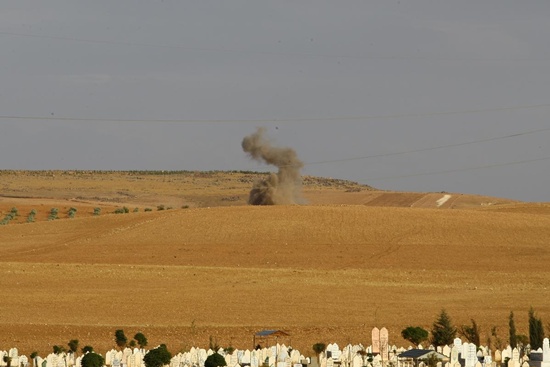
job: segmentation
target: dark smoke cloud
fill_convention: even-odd
[[[273,147],[268,140],[264,139],[265,128],[259,128],[255,133],[245,137],[242,142],[242,148],[251,158],[264,163],[278,167],[278,173],[271,173],[267,179],[256,182],[250,192],[248,204],[255,205],[268,205],[297,204],[302,202],[301,195],[301,178],[300,171],[303,166],[303,162],[298,159],[295,151],[290,148],[285,148]]]

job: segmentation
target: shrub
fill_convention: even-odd
[[[123,330],[119,329],[115,331],[115,341],[118,347],[119,346],[121,348],[125,347],[127,343],[127,338],[124,333]]]
[[[13,216],[13,217],[18,216],[18,211],[16,207],[13,207],[10,212]]]
[[[206,358],[204,365],[206,367],[216,367],[225,366],[227,365],[225,360],[223,356],[216,352]]]
[[[123,209],[124,213],[129,213],[129,208],[125,206],[121,209]]]
[[[58,209],[56,208],[51,208],[50,213],[48,217],[48,220],[53,220],[58,219]]]
[[[139,208],[137,207],[136,206],[133,210],[134,214],[135,213],[139,212]]]
[[[165,206],[161,204],[162,205],[158,205],[157,208],[158,211],[165,210]]]
[[[170,363],[171,357],[171,353],[167,350],[166,345],[162,344],[160,346],[151,350],[143,357],[143,361],[147,367],[161,367],[165,365]],[[205,367],[209,367],[205,363]],[[225,363],[225,358],[224,361]]]
[[[102,367],[104,364],[104,358],[100,355],[93,352],[89,352],[82,357],[81,362],[81,366],[84,367]]]
[[[97,216],[100,215],[101,211],[101,208],[97,207],[95,208],[94,209],[93,215]]]
[[[186,209],[189,208],[189,205],[184,205],[183,204],[182,209]]]
[[[88,345],[84,346],[81,350],[82,354],[91,353],[94,351],[93,347]]]
[[[144,211],[147,212],[149,212],[153,210],[150,208],[145,208]]]
[[[123,208],[118,208],[116,209],[115,209],[114,213],[117,214],[124,214],[125,212]]]
[[[53,353],[56,354],[60,354],[64,352],[65,350],[62,346],[56,345],[54,345],[53,348]]]
[[[418,327],[409,326],[401,331],[401,334],[404,339],[407,340],[416,346],[417,346],[423,341],[427,339],[428,339],[428,331],[422,328],[417,326]]]
[[[68,345],[70,352],[75,353],[76,353],[78,349],[79,341],[77,339],[73,339],[69,341],[67,345]]]
[[[143,333],[139,332],[134,335],[134,339],[136,340],[140,347],[141,348],[147,346],[148,342],[148,341],[146,337]]]

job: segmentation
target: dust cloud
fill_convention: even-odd
[[[290,148],[286,148],[274,147],[264,136],[265,132],[265,128],[259,128],[256,132],[244,138],[242,142],[242,149],[253,159],[271,165],[278,167],[278,173],[271,173],[267,179],[256,182],[250,192],[248,203],[252,205],[274,205],[297,204],[303,203],[301,196],[301,189],[302,183],[300,171],[303,166],[303,162],[299,160],[295,151]]]

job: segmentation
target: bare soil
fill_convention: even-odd
[[[407,346],[399,331],[412,324],[429,329],[441,309],[446,308],[456,326],[477,320],[485,341],[492,326],[498,326],[499,337],[506,341],[508,314],[514,309],[519,333],[527,334],[527,311],[532,305],[545,322],[550,316],[550,249],[550,205],[546,203],[523,203],[505,199],[448,193],[452,197],[440,209],[435,202],[447,193],[399,193],[382,191],[345,181],[307,177],[302,188],[308,205],[254,207],[246,205],[248,191],[261,174],[234,172],[60,172],[31,172],[1,171],[0,219],[16,206],[19,216],[0,229],[0,350],[15,346],[27,354],[35,350],[43,355],[75,338],[103,353],[114,346],[114,330],[123,329],[129,337],[142,330],[153,345],[165,342],[173,353],[194,346],[208,347],[209,336],[215,337],[220,345],[251,349],[255,332],[264,329],[283,329],[292,335],[288,340],[279,340],[312,356],[311,345],[317,342],[370,343],[370,331],[374,326],[389,328],[391,344]],[[58,207],[60,219],[47,221],[50,208]],[[38,212],[35,223],[25,223],[31,208]],[[114,209],[127,206],[129,214],[113,214]],[[70,206],[78,209],[75,218],[67,218]],[[101,216],[92,215],[95,207],[102,207]]]

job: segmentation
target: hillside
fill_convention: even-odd
[[[304,194],[310,205],[255,207],[243,205],[253,173],[220,173],[160,175],[105,173],[82,179],[81,173],[32,174],[4,172],[1,176],[3,188],[0,204],[3,214],[15,205],[22,216],[42,203],[45,212],[52,206],[78,206],[76,218],[26,223],[20,218],[0,229],[0,286],[4,293],[0,318],[0,347],[18,346],[24,354],[36,350],[46,354],[54,344],[64,344],[74,337],[103,351],[112,346],[114,329],[123,328],[129,335],[142,330],[154,344],[165,342],[172,351],[208,344],[210,334],[223,346],[251,348],[253,332],[266,328],[282,328],[292,334],[292,345],[308,354],[314,342],[368,343],[371,327],[388,327],[392,344],[407,345],[398,334],[407,325],[430,327],[438,312],[444,307],[458,326],[473,318],[482,326],[484,340],[492,326],[499,326],[500,337],[506,339],[507,315],[514,309],[519,333],[527,333],[527,311],[532,305],[546,322],[550,316],[549,266],[550,205],[519,203],[504,199],[442,193],[392,193],[337,180],[312,178],[304,183]],[[138,213],[110,214],[113,208],[125,205],[139,208]],[[102,215],[92,216],[93,208],[102,204]],[[156,210],[160,205],[173,206],[171,210]],[[221,200],[238,195],[238,200]],[[144,213],[144,207],[155,209]]]

